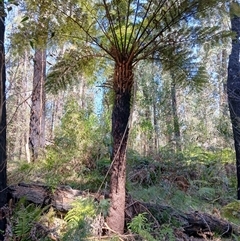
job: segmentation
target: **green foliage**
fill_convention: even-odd
[[[240,239],[239,235],[233,234],[232,235],[233,240],[232,238],[232,240],[236,241],[240,241]]]
[[[149,241],[157,241],[151,234],[151,228],[149,223],[147,217],[146,218],[147,213],[140,213],[132,219],[132,221],[128,224],[128,228],[133,232],[140,235],[140,237]]]
[[[96,69],[96,62],[94,58],[90,48],[84,46],[84,48],[81,48],[81,52],[76,49],[71,49],[65,52],[63,56],[58,56],[57,63],[50,68],[47,77],[46,85],[45,86],[47,91],[55,94],[62,90],[66,90],[68,86],[70,86],[80,82],[82,78],[86,78],[90,83],[93,78],[94,80],[94,72]]]
[[[21,162],[21,164],[19,166],[19,171],[22,172],[29,172],[33,169],[33,165],[31,163],[27,163],[24,161],[25,162]]]
[[[53,180],[53,184],[59,182],[64,182],[69,177],[75,174],[76,178],[84,175],[95,174],[88,172],[95,168],[97,157],[99,155],[99,151],[103,145],[99,140],[100,140],[102,134],[99,128],[97,117],[89,110],[80,109],[76,100],[72,97],[67,103],[65,107],[65,114],[61,121],[61,125],[57,128],[54,141],[56,141],[54,145],[48,147],[46,158],[44,162],[45,170],[49,174],[46,174],[49,178],[48,184],[51,182],[51,178],[55,177],[55,181]],[[54,172],[61,172],[61,175],[52,175]]]
[[[82,240],[86,240],[87,235],[89,235],[90,231],[90,224],[93,217],[95,216],[96,212],[95,207],[93,201],[87,198],[88,199],[84,199],[78,200],[72,203],[72,207],[73,207],[66,215],[64,219],[67,223],[67,231],[64,235],[62,240],[67,240],[65,241],[72,240],[80,241]]]
[[[80,177],[82,181],[78,184],[78,188],[83,189],[85,189],[93,191],[98,191],[99,188],[104,181],[104,185],[103,185],[104,187],[106,182],[107,184],[108,180],[104,180],[105,175],[102,174],[96,169],[93,170],[86,172],[80,174],[78,177]]]
[[[102,175],[106,175],[106,174],[108,171],[110,167],[111,163],[111,162],[110,158],[104,157],[97,161],[96,165],[97,169]]]
[[[97,208],[99,213],[100,213],[105,217],[107,217],[109,208],[110,207],[110,203],[109,200],[105,199],[102,199],[102,201],[101,199]]]
[[[128,224],[128,228],[134,233],[138,234],[139,236],[145,240],[151,241],[155,241],[159,240],[164,241],[173,241],[176,239],[174,235],[173,228],[171,228],[170,224],[165,224],[161,225],[160,230],[160,232],[156,234],[155,233],[156,237],[155,237],[150,233],[153,233],[152,225],[149,221],[147,217],[148,214],[146,213],[140,213],[132,219],[132,221]]]
[[[17,205],[14,210],[13,216],[11,217],[13,225],[13,233],[14,237],[18,240],[25,241],[30,241],[31,239],[31,232],[37,222],[39,222],[42,214],[47,208],[43,209],[39,207],[34,204],[27,204],[25,200],[26,199],[21,199],[17,204]]]
[[[238,200],[234,201],[228,204],[222,208],[221,213],[223,216],[231,222],[236,223],[234,224],[240,225],[240,201],[236,201]]]
[[[223,137],[225,141],[229,142],[233,138],[232,131],[231,122],[230,124],[229,119],[223,116],[221,117],[220,115],[219,119],[216,120],[216,127],[219,132],[219,134]]]
[[[135,185],[131,182],[128,182],[128,189],[133,197],[144,202],[152,202],[170,206],[187,212],[190,210],[198,210],[207,211],[212,209],[212,205],[218,206],[227,201],[230,202],[234,200],[236,183],[234,153],[231,149],[218,149],[208,150],[198,147],[192,147],[180,154],[175,154],[170,148],[166,147],[161,149],[161,160],[158,164],[159,168],[156,181],[157,185],[146,186],[142,185]],[[132,152],[129,158],[129,171],[130,173],[137,164],[141,165],[141,160],[144,160],[139,154]],[[184,191],[183,191],[177,180],[178,177],[183,177],[189,187]],[[173,224],[177,227],[178,225],[175,220],[167,219],[164,222]],[[145,161],[151,163],[151,159],[145,158]]]
[[[238,18],[240,15],[240,4],[238,2],[234,1],[233,1],[230,6],[230,11],[231,17],[237,16]]]
[[[163,224],[161,227],[161,229],[159,235],[159,240],[164,241],[175,241],[176,239],[175,235],[174,234],[173,229],[170,225],[166,224]]]
[[[216,198],[216,189],[212,187],[201,187],[198,191],[198,195],[202,198],[206,198],[208,200],[213,200],[214,198],[215,196]]]
[[[11,164],[17,167],[15,169],[9,173],[8,177],[8,181],[12,183],[16,183],[26,181],[24,182],[29,182],[34,175],[35,172],[37,168],[37,164],[35,163],[27,163],[26,160],[18,160]]]

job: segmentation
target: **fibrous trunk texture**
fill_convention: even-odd
[[[227,87],[229,108],[232,125],[234,138],[234,142],[236,155],[237,179],[237,196],[240,201],[240,74],[239,76],[240,70],[239,56],[240,48],[240,17],[234,16],[231,20],[232,27],[232,31],[236,32],[236,36],[232,42],[232,51],[229,58]]]
[[[34,161],[38,158],[39,152],[45,145],[45,97],[44,84],[46,72],[46,50],[36,50],[35,54],[34,65],[33,89],[32,94],[32,102],[30,118],[30,123],[29,142],[29,146],[31,154],[31,160]]]
[[[131,90],[133,82],[132,65],[125,62],[120,64],[116,64],[115,68],[114,79],[114,90],[115,94],[114,105],[112,115],[112,131],[113,145],[112,164],[111,168],[110,191],[110,196],[111,200],[109,214],[107,221],[108,224],[111,229],[118,233],[124,233],[125,204],[126,194],[125,190],[126,178],[126,152],[129,129],[128,123],[130,115],[130,110]]]

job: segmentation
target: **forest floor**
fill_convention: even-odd
[[[161,155],[152,155],[148,157],[143,157],[137,153],[132,151],[128,153],[127,191],[134,203],[147,204],[145,210],[136,211],[134,215],[126,212],[126,234],[122,236],[103,236],[102,227],[105,231],[109,228],[105,226],[104,218],[107,214],[108,204],[107,193],[109,181],[106,174],[110,165],[110,158],[100,158],[94,165],[88,166],[76,160],[64,161],[45,159],[36,163],[30,164],[23,161],[9,161],[8,168],[8,185],[13,186],[22,183],[28,184],[35,183],[46,186],[50,192],[54,193],[60,186],[68,187],[75,190],[81,190],[85,195],[81,202],[73,202],[72,209],[61,211],[49,206],[45,197],[46,207],[39,207],[21,199],[18,203],[11,204],[8,222],[8,240],[96,240],[145,240],[149,241],[212,240],[218,241],[223,240],[240,240],[240,237],[236,231],[240,227],[240,203],[236,199],[236,172],[234,154],[232,150],[204,150],[200,148],[195,148],[176,155],[171,150],[161,151]],[[169,216],[164,210],[159,218],[149,205],[159,205],[159,207],[168,207],[172,210],[184,214],[208,215],[232,224],[236,230],[226,237],[224,235],[224,230],[213,231],[209,229],[198,231],[191,235],[187,234],[183,228],[183,224],[176,219],[176,215],[171,212]],[[97,202],[91,202],[88,198],[95,200],[98,195]]]

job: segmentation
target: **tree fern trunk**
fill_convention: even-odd
[[[130,115],[130,110],[131,90],[133,82],[132,65],[129,66],[126,62],[121,64],[115,67],[114,86],[115,96],[112,117],[112,126],[113,148],[111,174],[110,193],[111,201],[108,219],[107,220],[109,227],[116,232],[122,234],[124,231],[124,222],[125,202],[126,194],[125,190],[126,178],[126,152],[129,130],[128,123]]]

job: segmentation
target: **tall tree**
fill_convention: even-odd
[[[79,59],[82,60],[88,57],[105,57],[111,60],[114,66],[112,82],[112,88],[114,92],[114,104],[112,114],[112,129],[113,149],[111,169],[110,190],[111,203],[107,220],[109,227],[116,232],[120,233],[124,233],[124,225],[126,170],[126,152],[129,130],[129,120],[131,109],[131,103],[132,89],[134,82],[134,68],[140,60],[149,59],[157,59],[168,64],[168,68],[178,64],[183,52],[179,51],[174,55],[176,47],[183,46],[188,39],[193,44],[198,37],[205,38],[202,36],[208,34],[213,30],[205,29],[202,32],[199,26],[195,29],[189,24],[190,29],[186,30],[187,26],[179,23],[184,22],[191,22],[192,17],[195,13],[199,13],[219,2],[214,0],[206,1],[190,0],[164,0],[160,1],[148,0],[150,1],[132,0],[101,0],[97,1],[90,1],[72,6],[67,5],[57,7],[66,17],[66,21],[72,20],[81,30],[78,36],[80,40],[85,41],[86,49],[92,49],[88,51],[79,51]],[[191,72],[189,66],[185,66],[184,70],[187,74],[188,80],[191,79]],[[179,31],[175,31],[172,27],[177,25]],[[193,71],[196,76],[197,68]],[[187,36],[181,33],[188,33]]]
[[[53,2],[48,0],[34,1],[24,0],[26,1],[20,1],[20,13],[23,17],[18,27],[14,32],[12,36],[12,43],[18,43],[17,48],[18,46],[18,52],[23,52],[31,46],[32,50],[34,50],[33,65],[33,80],[31,102],[30,106],[31,106],[29,126],[28,143],[31,159],[33,161],[37,159],[40,151],[45,145],[45,100],[46,98],[44,85],[46,76],[47,48],[53,44],[53,39],[54,33],[53,29],[56,25],[54,24],[57,17],[54,13],[56,11],[51,4]],[[21,41],[22,45],[18,45]],[[12,47],[15,48],[16,44]]]
[[[33,19],[37,22],[35,33],[35,37],[34,46],[35,50],[34,59],[33,88],[32,93],[32,101],[30,119],[29,142],[29,146],[31,153],[31,157],[32,161],[38,160],[39,152],[45,147],[45,100],[46,96],[44,87],[46,76],[46,54],[47,48],[48,30],[49,20],[46,14],[49,6],[49,1],[43,1],[45,0],[36,2],[34,7],[35,11]],[[30,5],[34,3],[28,3]]]
[[[231,53],[229,57],[228,72],[227,86],[228,100],[233,132],[236,157],[237,179],[237,197],[240,201],[240,74],[239,76],[240,70],[240,61],[239,57],[240,51],[240,4],[237,2],[232,2],[230,10],[231,24],[231,28],[235,35],[232,41],[232,49]]]
[[[4,2],[0,0],[0,208],[2,208],[7,202],[7,192],[6,188],[7,186],[6,167],[7,163],[6,154],[6,103],[5,84],[6,80],[5,65],[4,42],[5,24],[5,20],[4,15],[5,17],[4,8]],[[1,233],[5,231],[5,225],[6,223],[5,216],[2,210],[0,212],[0,240],[3,240],[3,233]]]
[[[174,134],[174,138],[176,145],[176,149],[177,151],[181,151],[181,139],[180,128],[179,119],[177,111],[177,102],[176,85],[174,76],[173,72],[171,76],[172,77],[171,90],[171,96],[172,108],[173,124]]]
[[[33,83],[32,100],[30,120],[29,142],[29,146],[31,153],[31,157],[32,161],[36,161],[39,155],[39,151],[44,148],[45,144],[45,90],[44,86],[46,75],[46,49],[44,48],[37,47],[35,51],[34,60],[34,70]]]

